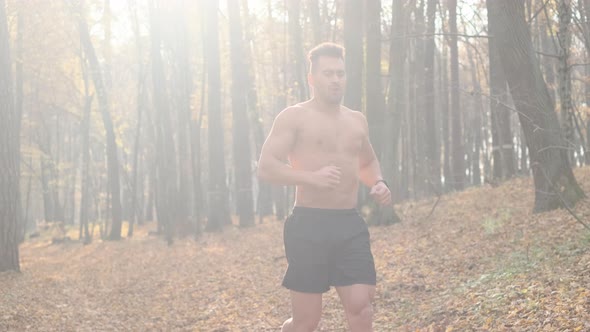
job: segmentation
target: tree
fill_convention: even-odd
[[[297,92],[297,98],[301,101],[307,99],[308,94],[305,76],[306,70],[305,59],[303,51],[303,43],[300,19],[301,3],[299,0],[287,0],[288,25],[290,41],[289,45],[291,61],[293,62],[292,78],[289,83],[293,84],[292,89]]]
[[[243,54],[244,50],[243,43],[242,27],[240,15],[240,8],[238,0],[228,0],[228,4],[230,27],[230,39],[232,71],[232,92],[233,136],[235,183],[237,211],[240,226],[254,226],[254,217],[252,187],[252,180],[250,136],[247,101],[248,85],[248,76]]]
[[[496,29],[494,20],[489,18],[490,14],[488,10],[488,33],[493,37],[488,39],[489,65],[490,112],[491,123],[492,141],[493,175],[495,179],[503,179],[511,177],[515,174],[515,170],[514,151],[512,141],[512,135],[510,127],[510,111],[507,106],[508,104],[508,89],[506,79],[501,64],[497,47],[497,38],[494,37]]]
[[[464,157],[465,158],[464,152],[462,126],[462,115],[460,95],[459,93],[460,89],[459,63],[458,44],[457,13],[457,0],[448,0],[450,38],[449,39],[451,68],[450,75],[450,106],[452,122],[452,140],[452,168],[453,176],[452,180],[454,189],[461,190],[464,188],[465,174]]]
[[[93,96],[90,93],[87,66],[81,54],[81,63],[85,94],[84,95],[84,107],[82,120],[80,124],[81,146],[81,168],[80,200],[79,223],[79,240],[83,239],[83,243],[88,244],[92,241],[88,225],[89,224],[90,206],[90,176],[89,172],[90,166],[90,144],[91,112]]]
[[[382,161],[381,160],[384,178],[391,184],[392,196],[396,199],[401,199],[401,191],[405,190],[401,184],[398,168],[399,154],[399,140],[401,128],[401,120],[405,111],[406,106],[405,99],[405,72],[406,50],[406,39],[402,37],[406,32],[404,0],[392,0],[392,23],[390,35],[389,70],[389,85],[387,101],[387,105],[384,118],[385,123],[385,127],[383,131],[383,142],[390,142],[383,148]],[[399,217],[397,220],[391,219],[386,220],[398,221]]]
[[[112,209],[112,225],[111,232],[109,236],[109,240],[119,240],[121,237],[122,215],[120,192],[119,165],[117,151],[116,138],[113,123],[110,112],[110,105],[107,90],[101,73],[101,69],[90,37],[87,23],[83,12],[80,12],[79,19],[79,26],[80,38],[85,55],[90,67],[92,77],[97,95],[102,118],[106,133],[109,186],[110,190]]]
[[[361,1],[353,0],[344,0],[344,45],[346,52],[345,62],[347,75],[347,83],[346,92],[344,98],[344,105],[356,111],[362,111],[363,61],[363,7]]]
[[[193,187],[188,180],[192,176],[190,141],[191,100],[193,85],[192,83],[191,52],[189,48],[190,42],[190,35],[187,22],[187,15],[185,5],[188,2],[175,0],[172,13],[176,24],[172,24],[174,38],[169,38],[169,42],[172,46],[176,60],[172,69],[174,78],[172,82],[174,88],[170,91],[174,97],[176,112],[177,123],[176,128],[172,130],[171,136],[176,136],[177,146],[178,151],[177,155],[178,165],[177,177],[178,189],[178,199],[176,205],[177,212],[175,213],[176,223],[180,229],[188,231],[196,224],[190,220],[191,202],[191,198],[194,194]]]
[[[224,225],[231,224],[229,212],[228,192],[227,188],[225,163],[221,95],[221,75],[219,43],[218,10],[219,4],[218,0],[208,0],[204,2],[206,16],[205,31],[205,57],[207,68],[207,82],[208,94],[207,98],[209,161],[209,190],[208,194],[209,202],[208,210],[209,216],[206,230],[211,231],[219,231]]]
[[[567,155],[567,147],[562,136],[556,112],[548,90],[542,76],[539,63],[534,53],[530,33],[524,17],[524,0],[487,0],[487,7],[490,14],[490,19],[496,28],[494,38],[497,38],[497,48],[524,134],[529,152],[530,163],[533,173],[535,192],[534,212],[541,212],[555,209],[563,205],[570,206],[585,196],[573,174]]]
[[[584,43],[586,51],[586,61],[585,70],[586,78],[584,86],[585,96],[586,96],[585,101],[586,105],[590,107],[590,37],[590,0],[582,0],[584,1],[579,1],[580,13],[582,23],[582,28]],[[590,117],[588,117],[586,121],[586,149],[585,162],[587,165],[590,164]]]
[[[384,141],[386,125],[385,122],[385,100],[383,94],[381,83],[382,76],[381,71],[381,0],[370,0],[365,2],[365,7],[367,19],[365,20],[366,26],[366,84],[365,88],[367,121],[369,126],[370,138],[376,154],[379,159],[383,161],[384,151],[385,147],[390,147],[389,141]],[[368,221],[371,224],[390,224],[399,220],[392,208],[376,207]]]
[[[14,104],[12,66],[11,62],[5,0],[0,0],[0,272],[11,270],[20,271],[19,258],[18,210],[20,197],[19,190],[20,169],[19,164],[19,140],[18,115]]]
[[[434,187],[429,190],[431,192],[441,192],[441,172],[440,151],[436,126],[437,111],[436,106],[435,90],[434,86],[435,82],[435,49],[436,47],[434,38],[437,0],[427,0],[427,21],[425,45],[424,70],[425,74],[424,81],[424,103],[425,121],[424,125],[426,166],[429,184]]]
[[[381,6],[381,0],[370,0],[365,2],[366,20],[366,81],[365,89],[366,101],[366,112],[370,133],[371,142],[378,158],[382,158],[383,146],[384,142],[382,142],[383,137],[384,125],[385,102],[382,89],[381,80]]]
[[[155,6],[162,4],[152,2],[150,6],[151,28],[151,49],[152,71],[152,80],[154,95],[155,121],[156,143],[156,163],[157,167],[156,188],[156,206],[159,228],[163,230],[168,244],[172,244],[175,224],[178,216],[178,205],[181,198],[178,193],[177,160],[176,146],[173,138],[172,119],[164,69],[164,65],[161,52],[162,44],[162,24],[161,17],[154,12],[163,8]]]
[[[559,20],[559,30],[558,34],[559,46],[558,77],[560,109],[566,142],[569,144],[570,148],[568,155],[571,161],[573,161],[574,123],[572,104],[572,89],[570,60],[571,36],[570,24],[572,17],[570,0],[560,0],[558,4]]]

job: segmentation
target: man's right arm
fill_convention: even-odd
[[[293,108],[287,108],[280,113],[276,118],[269,134],[262,148],[257,173],[258,178],[269,183],[281,185],[304,185],[309,184],[310,172],[300,170],[296,170],[286,163],[288,155],[291,151],[295,143],[296,137],[296,122],[295,113],[297,110]]]

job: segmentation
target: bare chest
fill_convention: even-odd
[[[306,121],[299,131],[298,134],[297,144],[300,149],[322,153],[333,154],[338,154],[357,155],[362,147],[363,137],[363,130],[355,122],[345,119],[334,121],[323,121],[310,119],[310,121]]]

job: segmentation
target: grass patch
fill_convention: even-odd
[[[507,208],[501,208],[496,211],[493,215],[485,217],[482,222],[482,226],[484,231],[484,234],[489,235],[494,235],[500,233],[501,230],[504,230],[506,223],[512,218],[512,214],[511,209]]]

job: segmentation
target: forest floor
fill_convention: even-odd
[[[590,233],[565,210],[532,215],[533,187],[531,178],[518,178],[495,187],[485,186],[443,196],[432,215],[426,219],[437,198],[401,204],[395,207],[403,222],[391,226],[370,228],[378,275],[377,295],[375,301],[375,331],[590,331]],[[7,331],[226,331],[277,331],[290,312],[288,291],[279,286],[286,264],[282,241],[282,222],[267,220],[249,230],[230,226],[220,233],[206,234],[197,240],[189,238],[179,239],[170,247],[160,238],[147,235],[154,225],[141,227],[133,238],[115,242],[97,241],[85,246],[78,242],[54,244],[46,237],[28,240],[21,247],[21,273],[0,273],[0,331]],[[324,294],[323,313],[319,331],[346,331],[345,319],[335,291]],[[590,167],[574,171],[586,194],[590,194]],[[590,224],[590,199],[585,199],[574,208],[576,214]]]

